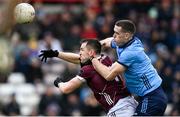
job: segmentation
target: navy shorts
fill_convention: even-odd
[[[160,116],[164,115],[165,110],[167,105],[167,101],[168,103],[166,95],[161,87],[161,86],[159,87],[153,91],[149,93],[144,96],[140,97],[139,104],[136,109],[135,113],[135,117],[136,115],[139,116],[146,116],[144,115],[151,116]]]

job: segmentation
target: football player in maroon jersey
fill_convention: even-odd
[[[80,49],[80,54],[78,55],[72,53],[58,52],[56,49],[55,51],[51,50],[45,50],[41,51],[42,53],[39,57],[43,56],[42,61],[47,59],[49,57],[58,57],[64,60],[74,63],[79,63],[81,64],[81,68],[80,73],[73,78],[67,82],[62,82],[61,78],[56,78],[55,82],[54,80],[54,85],[60,89],[60,91],[67,94],[73,91],[78,88],[85,82],[86,82],[89,87],[93,92],[95,97],[97,100],[103,107],[107,113],[108,116],[131,116],[133,115],[136,108],[137,104],[136,100],[134,99],[128,91],[125,85],[124,86],[124,82],[121,77],[122,76],[117,76],[114,80],[110,81],[105,80],[101,75],[97,73],[92,65],[91,60],[91,56],[99,56],[99,61],[105,65],[109,67],[111,67],[112,63],[111,59],[107,56],[99,54],[101,53],[101,45],[98,40],[86,40],[82,42]]]

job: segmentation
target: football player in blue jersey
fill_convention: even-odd
[[[128,20],[120,20],[115,23],[114,29],[114,33],[113,37],[107,38],[101,41],[101,44],[106,47],[110,47],[116,50],[116,53],[118,58],[111,68],[109,68],[98,61],[98,59],[96,56],[92,56],[91,60],[96,71],[100,74],[107,80],[113,80],[118,74],[122,74],[123,73],[125,77],[126,85],[130,92],[135,94],[139,96],[140,97],[139,104],[136,110],[136,115],[140,116],[143,115],[147,115],[154,116],[152,115],[160,116],[164,114],[167,104],[167,98],[162,88],[161,89],[162,80],[158,74],[156,70],[151,63],[151,61],[144,51],[143,45],[142,44],[139,38],[135,36],[136,28],[135,24],[132,21]]]

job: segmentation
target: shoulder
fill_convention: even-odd
[[[136,57],[140,54],[144,52],[144,50],[143,45],[139,39],[135,37],[135,41],[129,46],[125,48],[124,49],[121,54],[123,56],[132,57]]]
[[[140,51],[144,50],[143,44],[142,43],[140,39],[136,37],[134,37],[135,40],[129,48],[130,49],[137,50],[135,51]]]
[[[137,56],[137,51],[136,51],[132,49],[125,48],[125,50],[121,53],[120,58],[125,58],[123,57],[129,58],[133,58]]]
[[[106,65],[107,66],[111,66],[112,64],[112,60],[107,56],[103,55],[100,60],[102,64]]]
[[[82,67],[81,66],[81,70],[87,71],[92,70],[93,70],[93,66],[91,65],[86,65]]]
[[[95,70],[94,69],[92,65],[85,65],[87,66],[83,66],[80,70],[80,71],[79,75],[82,77],[86,77],[85,78],[89,77],[93,77],[92,76]]]

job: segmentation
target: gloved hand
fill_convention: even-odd
[[[57,50],[52,50],[51,48],[50,50],[41,50],[41,54],[39,56],[41,58],[41,61],[43,61],[46,62],[47,61],[47,58],[57,57],[59,55],[59,52]],[[42,57],[42,58],[41,57]]]
[[[62,82],[62,79],[58,77],[54,80],[54,85],[59,88],[58,84]]]

